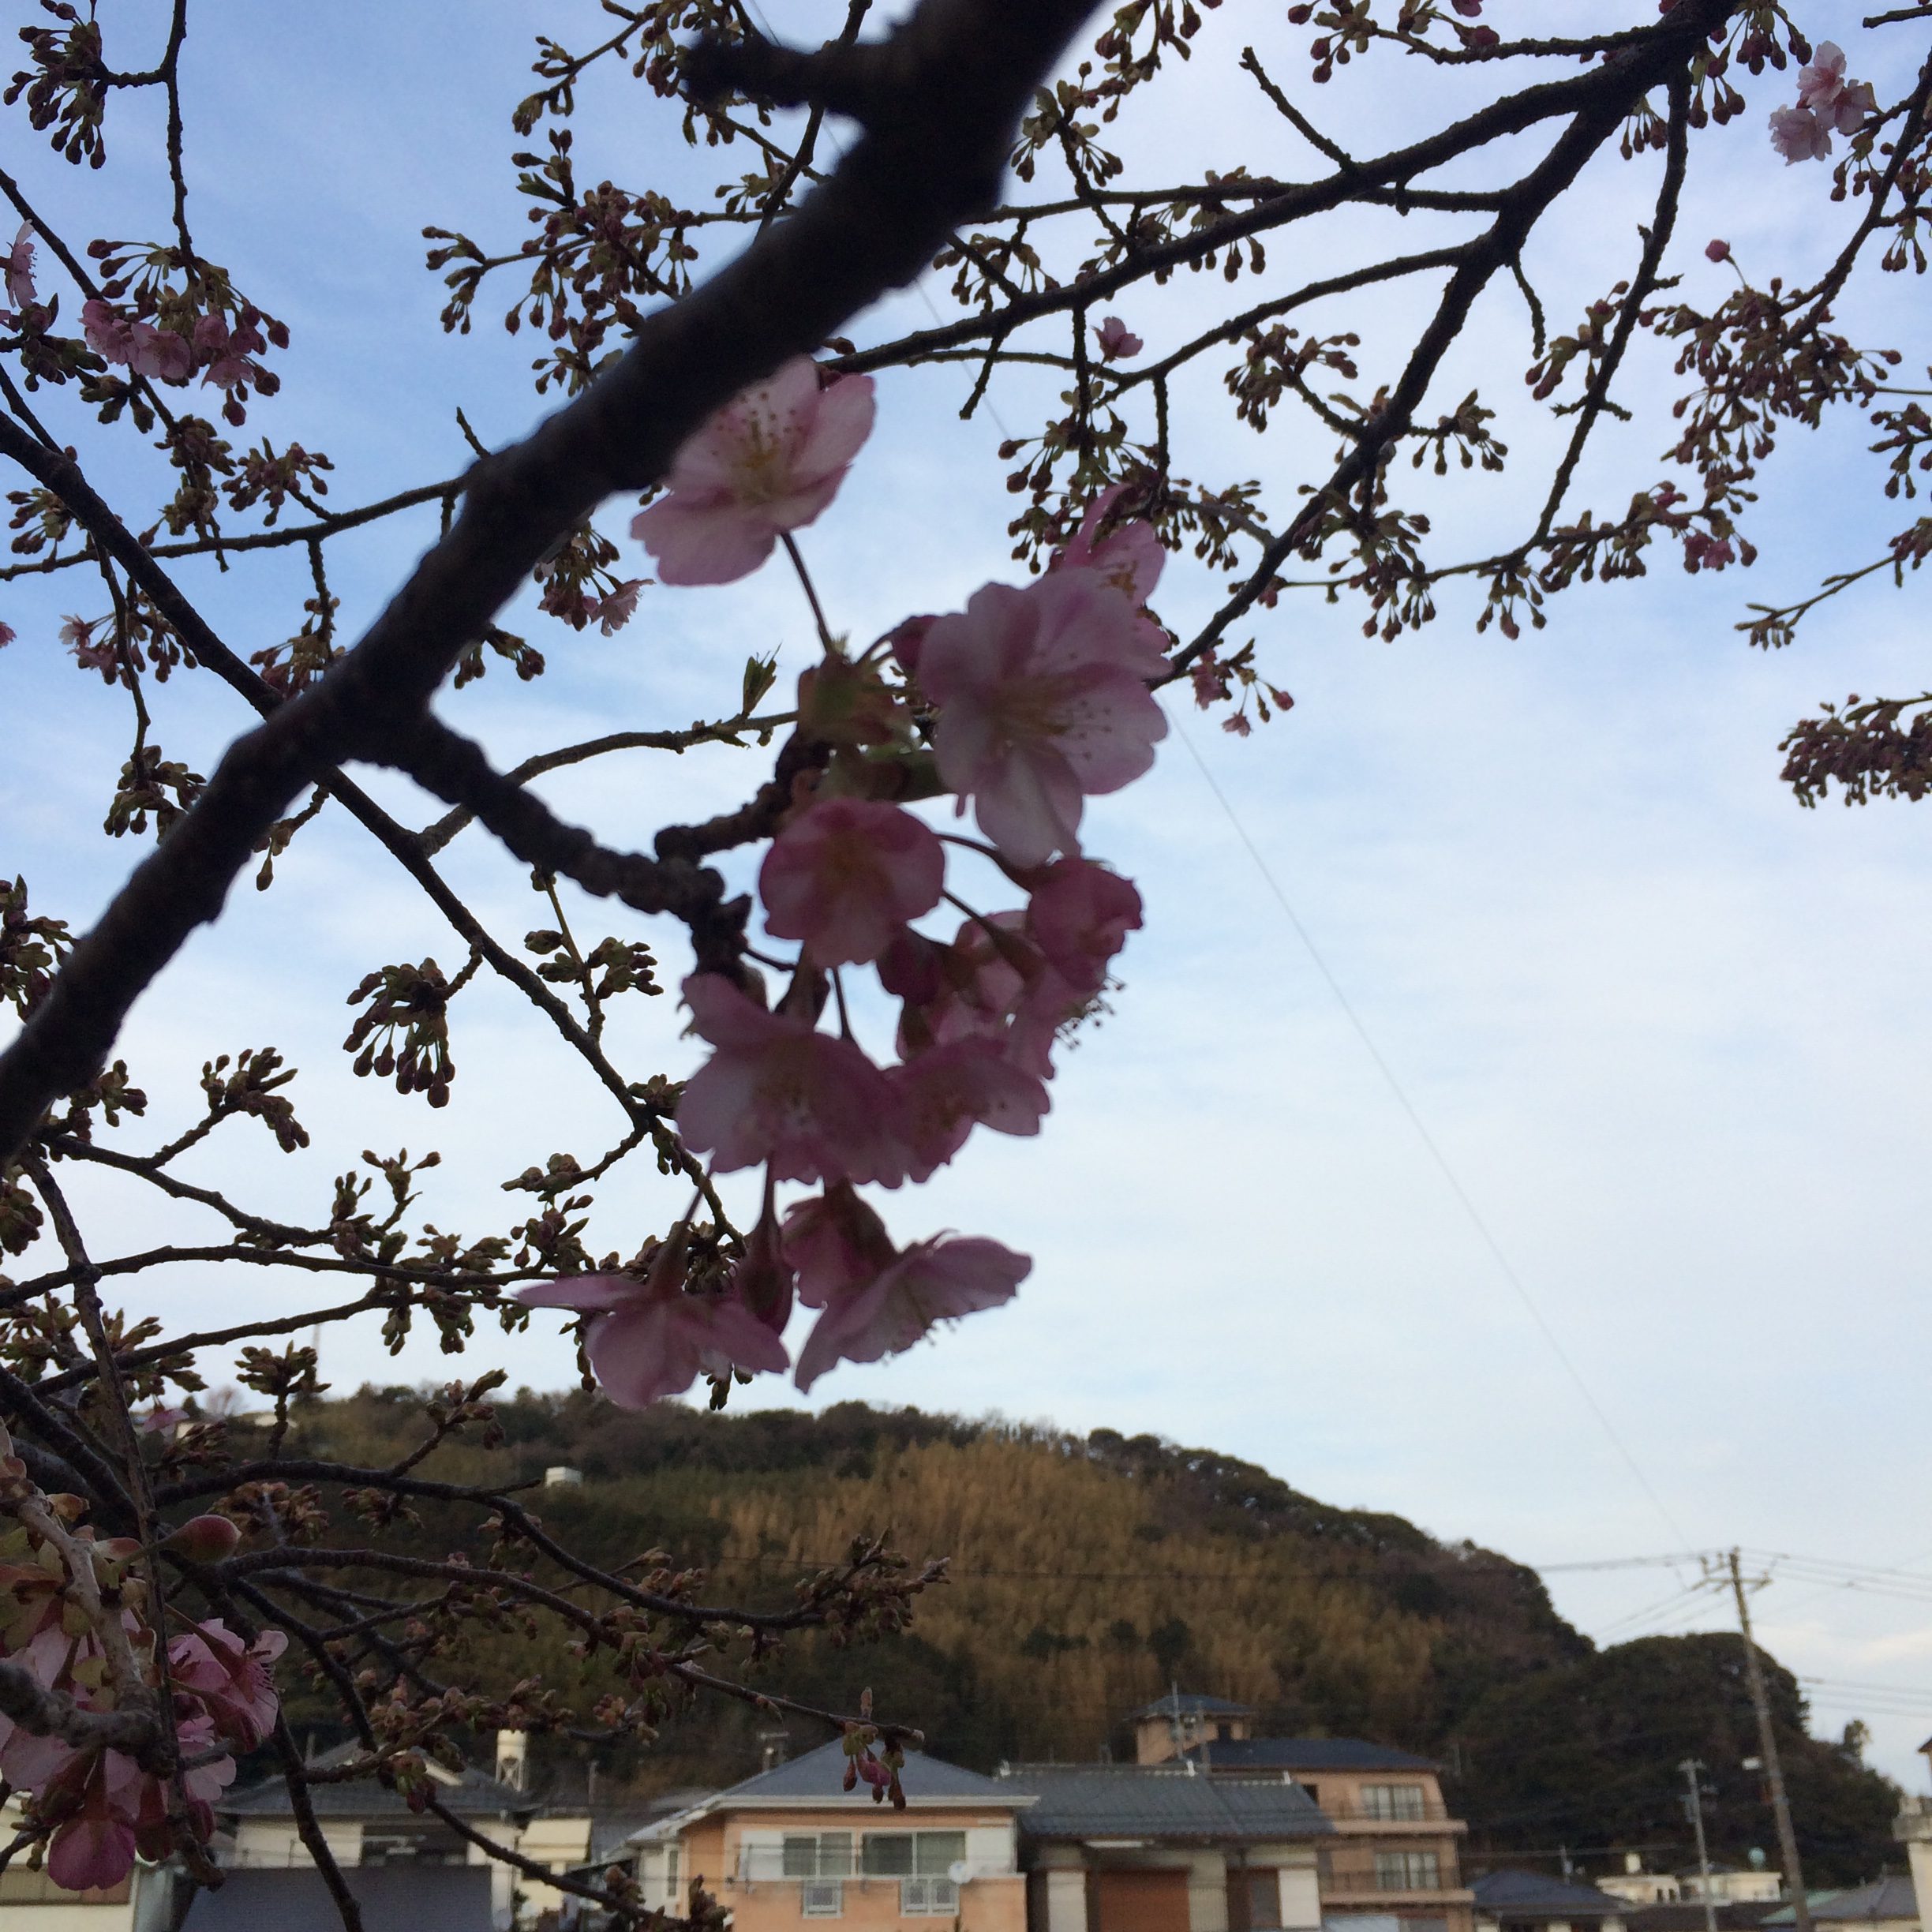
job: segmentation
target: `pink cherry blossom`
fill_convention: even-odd
[[[687,1294],[676,1268],[653,1267],[646,1278],[608,1274],[571,1276],[525,1288],[517,1296],[526,1305],[571,1308],[592,1316],[585,1328],[585,1349],[593,1372],[607,1395],[620,1406],[638,1410],[687,1389],[700,1374],[727,1364],[754,1372],[782,1372],[789,1360],[777,1335],[736,1297]]]
[[[1833,105],[1844,89],[1846,58],[1841,48],[1833,42],[1824,41],[1816,47],[1811,63],[1801,68],[1797,78],[1799,103],[1808,109],[1829,108]]]
[[[782,1223],[781,1246],[786,1260],[796,1271],[798,1300],[803,1305],[820,1309],[861,1291],[897,1259],[897,1252],[878,1215],[844,1182],[826,1187],[822,1195],[797,1202],[788,1211]]]
[[[921,1184],[957,1154],[976,1124],[1018,1137],[1036,1136],[1050,1103],[1040,1076],[1013,1062],[998,1041],[983,1036],[956,1039],[916,1057],[890,1073],[904,1110],[910,1181]]]
[[[769,557],[781,534],[810,524],[829,505],[874,422],[874,384],[868,376],[844,377],[822,388],[818,366],[808,358],[796,358],[720,410],[677,451],[667,479],[668,493],[635,519],[631,530],[657,561],[661,581],[674,586],[731,582],[751,574]]]
[[[3,648],[16,641],[17,634],[11,627],[3,623],[0,623],[0,648]]]
[[[1073,989],[1095,994],[1105,985],[1109,964],[1124,944],[1126,933],[1142,927],[1143,904],[1133,884],[1103,867],[1084,859],[1063,859],[1051,867],[1032,895],[1028,913],[1029,930],[1055,972]]]
[[[1032,1267],[1032,1260],[986,1238],[970,1237],[930,1240],[910,1247],[867,1285],[828,1303],[799,1357],[795,1380],[803,1391],[840,1361],[871,1362],[911,1347],[938,1323],[1009,1301]]]
[[[597,622],[604,636],[615,635],[634,616],[639,593],[647,579],[639,578],[623,581],[604,597],[586,599],[585,612],[586,622]]]
[[[963,1039],[985,1039],[996,1043],[1010,1063],[1043,1080],[1052,1077],[1051,1053],[1060,1029],[1086,1010],[1092,996],[1069,984],[1049,963],[1026,931],[1026,915],[1017,910],[964,922],[950,946],[939,949],[938,992],[907,1000],[899,1031],[899,1051],[910,1059]]]
[[[248,1644],[217,1618],[198,1624],[195,1631],[177,1637],[169,1646],[170,1673],[176,1687],[197,1695],[222,1737],[246,1751],[260,1744],[272,1730],[279,1702],[268,1670],[287,1647],[287,1635],[280,1631],[265,1631]]]
[[[1707,259],[1713,263],[1722,263],[1730,258],[1731,250],[1729,242],[1718,238],[1714,238],[1707,243],[1705,253]]]
[[[930,911],[940,900],[945,873],[944,849],[930,829],[900,806],[856,799],[833,798],[809,805],[774,841],[762,863],[758,882],[770,934],[801,942],[813,963],[826,967],[875,960],[908,922]]]
[[[1773,110],[1769,118],[1773,148],[1790,164],[1808,159],[1822,159],[1831,152],[1830,132],[1816,114],[1805,107],[1784,107]]]
[[[1130,331],[1122,320],[1117,316],[1108,316],[1095,330],[1103,356],[1107,361],[1137,356],[1145,346],[1142,339]]]
[[[1053,564],[1055,569],[1088,569],[1096,571],[1137,605],[1144,605],[1157,586],[1167,553],[1151,524],[1138,519],[1118,524],[1103,537],[1098,536],[1115,504],[1132,485],[1121,481],[1108,487],[1088,507],[1076,532]],[[1157,630],[1148,641],[1156,651],[1164,647]]]
[[[1076,852],[1084,796],[1117,790],[1148,770],[1167,723],[1148,684],[1164,669],[1164,659],[1129,599],[1088,568],[1054,571],[1022,590],[990,584],[973,595],[964,613],[939,619],[920,649],[920,683],[939,708],[934,745],[942,781],[964,801],[971,796],[979,827],[1007,858],[1020,865],[1041,864],[1055,852]]]
[[[852,1042],[820,1031],[792,1016],[766,1013],[721,975],[704,973],[687,978],[682,989],[698,1034],[717,1050],[687,1083],[676,1113],[680,1131],[692,1149],[713,1153],[717,1167],[724,1172],[766,1163],[776,1180],[878,1181],[896,1187],[904,1178],[904,1155],[898,1139],[893,1091],[885,1076]]]
[[[4,260],[3,276],[6,298],[14,309],[21,311],[33,305],[38,300],[33,275],[36,245],[32,223],[23,223]]]

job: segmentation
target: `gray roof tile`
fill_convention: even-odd
[[[1291,1784],[1206,1777],[1166,1767],[1015,1765],[999,1782],[1035,1796],[1036,1802],[1018,1817],[1023,1834],[1039,1839],[1122,1835],[1214,1841],[1302,1838],[1332,1833],[1333,1827],[1303,1792]]]
[[[720,1810],[747,1800],[806,1800],[815,1803],[844,1802],[871,1808],[871,1793],[863,1785],[850,1795],[841,1790],[847,1760],[841,1743],[834,1741],[754,1776],[717,1795],[711,1803]],[[1017,1801],[1014,1789],[1002,1780],[990,1779],[918,1751],[908,1750],[900,1781],[908,1800],[957,1799],[1009,1805]]]
[[[1478,1913],[1531,1918],[1545,1916],[1567,1920],[1623,1915],[1629,1910],[1626,1902],[1589,1887],[1533,1872],[1507,1870],[1489,1873],[1470,1881]]]

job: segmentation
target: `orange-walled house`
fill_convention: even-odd
[[[806,1920],[838,1920],[856,1932],[1320,1932],[1316,1843],[1333,1838],[1333,1827],[1299,1789],[1283,1780],[1247,1785],[1225,1783],[1181,1762],[1155,1766],[1018,1765],[990,1780],[919,1754],[908,1754],[904,1812],[873,1805],[865,1791],[843,1793],[844,1753],[836,1743],[762,1773],[646,1829],[630,1840],[646,1907],[680,1912],[695,1876],[731,1914],[732,1932],[810,1932]]]
[[[837,1921],[826,1932],[1026,1932],[1026,1882],[1020,1869],[1016,1818],[1032,1801],[1026,1792],[913,1752],[901,1777],[908,1801],[904,1811],[873,1803],[865,1786],[849,1795],[841,1789],[846,1758],[837,1742],[773,1768],[650,1827],[632,1840],[646,1905],[678,1913],[696,1877],[731,1915],[733,1932],[804,1932],[812,1921]]]

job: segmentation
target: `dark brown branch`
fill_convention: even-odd
[[[32,1735],[56,1738],[82,1750],[110,1747],[137,1757],[144,1754],[155,1739],[156,1727],[154,1713],[137,1709],[98,1711],[83,1708],[64,1692],[43,1688],[23,1666],[0,1660],[0,1713]]]
[[[1503,212],[1485,234],[1470,245],[1384,406],[1365,423],[1359,440],[1286,530],[1263,552],[1253,570],[1196,635],[1171,659],[1174,676],[1209,649],[1252,607],[1281,565],[1306,542],[1320,517],[1371,477],[1387,451],[1406,432],[1440,364],[1461,331],[1477,297],[1496,273],[1516,259],[1534,224],[1650,87],[1671,77],[1713,23],[1724,15],[1724,0],[1692,0],[1673,11],[1653,38],[1593,77],[1600,83],[1540,165],[1507,193]]]
[[[713,724],[695,723],[686,730],[620,732],[529,758],[502,775],[507,783],[520,785],[545,773],[617,751],[635,749],[679,752],[708,742],[735,742],[745,732],[767,733],[793,721],[796,713],[784,713],[759,717],[743,717]],[[475,814],[466,807],[458,807],[423,829],[416,837],[424,852],[434,855],[474,820]]]

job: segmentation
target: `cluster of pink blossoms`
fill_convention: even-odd
[[[1810,159],[1825,159],[1832,151],[1832,133],[1854,134],[1877,111],[1874,90],[1870,82],[1847,82],[1844,53],[1836,43],[1828,41],[1818,44],[1811,62],[1799,71],[1797,105],[1773,109],[1769,117],[1772,144],[1788,164]]]
[[[922,1183],[957,1154],[975,1127],[1032,1136],[1047,1111],[1055,1042],[1092,1005],[1143,906],[1133,884],[1082,853],[1079,835],[1085,798],[1117,790],[1149,769],[1166,723],[1149,685],[1165,671],[1164,634],[1144,611],[1165,555],[1148,525],[1114,521],[1119,487],[1098,499],[1048,575],[1021,588],[988,584],[958,613],[908,618],[856,665],[836,650],[801,682],[801,715],[812,716],[814,679],[837,675],[848,732],[814,788],[801,789],[763,859],[758,883],[768,934],[799,948],[788,990],[772,1009],[722,972],[692,975],[682,992],[710,1056],[687,1084],[676,1114],[681,1136],[719,1172],[763,1169],[766,1207],[721,1292],[691,1290],[680,1234],[655,1249],[641,1274],[569,1276],[522,1291],[526,1304],[578,1310],[591,1369],[614,1400],[636,1406],[687,1388],[698,1375],[793,1370],[803,1389],[840,1361],[870,1362],[910,1347],[938,1323],[1009,1301],[1032,1262],[990,1239],[943,1235],[900,1248],[857,1188]],[[870,379],[832,380],[801,358],[724,409],[679,452],[667,494],[634,523],[666,584],[721,583],[747,575],[829,504],[873,421]],[[918,772],[975,815],[984,856],[1026,897],[1024,906],[964,915],[949,939],[916,929],[947,897],[947,840],[896,799]],[[882,1065],[851,1035],[841,972],[868,965],[899,1007],[894,1060]],[[780,1339],[796,1305],[817,1312],[794,1364]],[[814,1189],[778,1209],[778,1183]],[[903,676],[895,688],[882,676],[887,649]]]
[[[87,1750],[32,1733],[0,1714],[0,1780],[33,1797],[35,1816],[54,1827],[45,1868],[56,1884],[71,1891],[117,1885],[127,1876],[137,1854],[159,1859],[172,1848],[167,1784],[131,1757],[113,1749]],[[204,1842],[214,1829],[213,1806],[236,1772],[227,1748],[253,1750],[273,1729],[279,1704],[268,1671],[288,1642],[283,1632],[270,1631],[247,1643],[216,1618],[196,1625],[167,1645],[167,1662],[189,1824]],[[61,1554],[19,1526],[0,1537],[0,1657],[26,1672],[43,1689],[65,1693],[84,1711],[114,1708],[112,1677],[99,1637],[80,1605]],[[122,1584],[125,1567],[140,1545],[128,1539],[94,1541],[82,1530],[74,1537],[93,1565],[99,1586],[121,1587],[124,1601],[139,1593]],[[203,1556],[224,1554],[237,1541],[233,1523],[212,1516],[185,1524],[170,1544]],[[131,1608],[122,1609],[121,1625],[148,1685],[158,1683],[152,1636]],[[18,1481],[25,1471],[10,1458],[5,1472]]]

